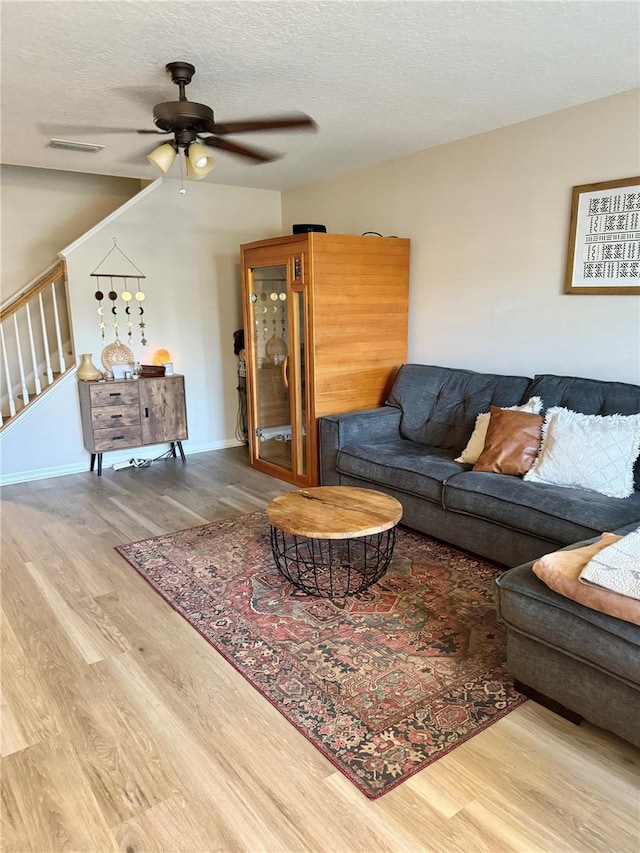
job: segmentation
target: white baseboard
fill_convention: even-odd
[[[0,487],[8,485],[80,473],[95,475],[89,472],[89,453],[86,458],[81,462],[70,465],[51,468],[45,468],[0,475]],[[133,448],[126,453],[105,453],[103,457],[103,473],[111,469],[113,464],[133,458],[153,458],[166,451],[166,445],[155,445],[151,448],[147,447]],[[182,444],[186,456],[233,447],[240,446],[244,443],[234,439],[194,444],[187,441]]]

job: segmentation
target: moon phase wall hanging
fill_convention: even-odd
[[[91,274],[96,280],[97,287],[93,295],[98,304],[99,329],[103,343],[105,341],[107,324],[105,320],[105,309],[102,302],[106,294],[112,305],[110,310],[112,317],[111,321],[115,342],[120,340],[120,326],[117,303],[118,297],[117,287],[122,287],[120,297],[124,303],[124,314],[122,319],[124,323],[129,344],[133,344],[133,328],[136,323],[140,331],[140,341],[143,346],[147,345],[146,333],[145,310],[143,306],[146,296],[141,283],[146,277],[142,272],[117,245],[117,238],[113,237],[113,246]],[[135,271],[124,274],[119,270],[112,272],[100,269],[115,250]],[[132,314],[132,308],[137,306],[137,314]],[[119,258],[118,263],[123,263]]]

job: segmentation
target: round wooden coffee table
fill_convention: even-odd
[[[310,595],[332,598],[342,598],[362,592],[383,576],[391,560],[395,541],[395,527],[402,515],[402,505],[394,498],[373,490],[342,486],[325,486],[287,493],[275,498],[266,510],[271,527],[271,542],[274,559],[281,574],[294,585]]]

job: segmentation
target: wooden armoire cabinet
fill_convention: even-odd
[[[383,238],[313,232],[248,243],[241,246],[250,464],[257,469],[302,487],[318,485],[318,417],[377,406],[384,403],[396,371],[407,358],[407,338],[410,240],[402,238]]]

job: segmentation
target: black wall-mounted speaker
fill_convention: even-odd
[[[293,224],[293,234],[298,234],[310,232],[319,232],[326,233],[326,226],[319,224]]]

